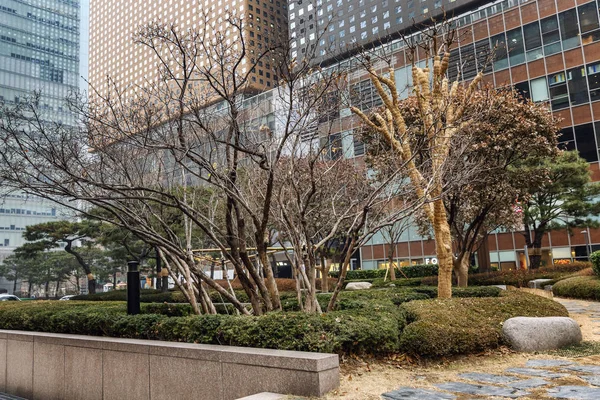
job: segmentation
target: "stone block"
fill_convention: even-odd
[[[581,330],[577,322],[570,318],[564,317],[543,317],[539,318],[531,317],[515,317],[505,321],[503,325],[503,334],[510,345],[515,351],[530,352],[555,349],[582,342],[582,335]]]
[[[6,373],[6,392],[11,394],[30,399],[33,394],[33,356],[34,352],[33,343],[33,338],[30,340],[14,340],[14,337],[7,340],[6,358],[8,367]]]
[[[65,398],[64,391],[64,385],[65,381],[64,376],[64,346],[55,344],[41,343],[34,340],[33,378],[33,400],[61,400]]]
[[[103,374],[103,400],[123,399],[132,400],[148,400],[150,381],[149,355],[140,353],[130,353],[122,351],[117,351],[103,350],[103,360],[102,364]]]
[[[544,286],[553,280],[551,279],[536,279],[528,282],[528,287],[534,289],[544,289]]]
[[[222,346],[207,345],[203,345],[188,343],[174,343],[170,342],[165,344],[157,341],[155,341],[147,346],[150,355],[186,358],[209,361],[219,361],[222,354],[221,350]]]
[[[236,382],[236,385],[224,385],[223,400],[231,400],[265,391],[270,392],[303,396],[320,397],[339,386],[339,372],[338,368],[319,372],[314,372],[294,370],[285,370],[260,366],[223,363],[222,368],[223,374],[222,378],[224,382]]]
[[[207,400],[222,399],[221,367],[219,362],[185,358],[158,356],[150,355],[150,398],[153,400],[169,400],[173,399],[184,400]]]
[[[67,346],[65,349],[65,399],[74,400],[102,400],[102,386],[103,382],[102,375],[102,350],[93,348],[73,347]]]
[[[0,392],[2,392],[6,391],[6,339],[6,335],[4,335],[4,339],[0,339]]]
[[[345,290],[353,291],[355,290],[359,290],[370,289],[372,285],[371,283],[367,282],[351,282],[346,285]]]
[[[294,370],[313,371],[321,371],[339,367],[339,356],[334,354],[292,351],[242,347],[226,346],[220,346],[220,361],[225,363],[244,364]]]
[[[7,352],[6,354],[7,346],[7,342],[5,334],[4,338],[0,339],[0,392],[6,391],[6,380]]]

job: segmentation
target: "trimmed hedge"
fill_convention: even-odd
[[[132,316],[126,315],[126,304],[113,302],[56,302],[34,301],[20,304],[5,302],[0,305],[0,329],[5,329],[144,339],[285,349],[302,351],[335,352],[342,354],[367,353],[372,354],[384,354],[398,351],[400,332],[404,325],[401,311],[397,308],[387,307],[379,313],[351,311],[339,311],[320,315],[295,312],[283,313],[272,313],[258,317],[230,315],[176,316],[146,313],[157,310],[155,305],[142,305],[143,314]]]
[[[560,297],[564,297],[588,300],[600,301],[600,277],[596,276],[577,276],[562,280],[554,284],[552,287],[553,294]]]
[[[192,315],[188,304],[142,304],[142,315],[128,316],[124,302],[44,301],[0,303],[0,329],[6,329],[200,343],[231,345],[350,354],[383,355],[396,352],[407,352],[428,357],[473,352],[499,345],[502,341],[498,336],[501,322],[507,318],[519,315],[567,315],[564,307],[547,299],[525,293],[502,291],[494,287],[457,288],[453,291],[457,298],[442,301],[429,298],[438,294],[435,287],[397,288],[341,292],[337,310],[320,315],[297,312],[273,313],[257,317],[230,315]],[[284,297],[285,308],[294,308],[294,297]],[[324,308],[331,294],[319,295],[319,301]]]
[[[456,298],[445,300],[416,301],[404,304],[402,308],[406,309],[407,325],[400,338],[400,347],[405,351],[415,355],[429,357],[436,357],[479,352],[505,344],[502,334],[502,324],[506,319],[518,316],[540,317],[551,316],[568,316],[568,312],[562,305],[549,299],[527,293],[515,291],[503,292],[501,298]]]

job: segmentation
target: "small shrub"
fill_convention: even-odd
[[[597,251],[592,253],[589,258],[592,264],[592,268],[594,272],[597,276],[600,276],[600,251]]]
[[[577,276],[562,280],[554,284],[552,287],[553,294],[560,297],[564,297],[588,300],[600,301],[600,278],[596,276]]]

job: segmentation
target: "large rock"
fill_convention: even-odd
[[[581,342],[582,338],[582,334],[579,325],[573,319],[566,317],[543,317],[539,318],[531,317],[515,317],[505,321],[503,325],[503,334],[513,349],[517,351],[528,352],[556,349]]]
[[[368,282],[351,282],[346,285],[346,290],[351,290],[349,291],[355,290],[371,289],[372,284]]]

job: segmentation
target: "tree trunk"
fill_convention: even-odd
[[[88,294],[95,294],[96,292],[96,281],[93,274],[92,273],[88,273],[90,274],[87,274],[88,284]]]
[[[15,276],[13,284],[13,294],[17,291],[17,287],[18,275],[15,274]]]
[[[468,281],[469,261],[470,257],[469,253],[465,253],[461,257],[454,259],[454,271],[457,278],[458,287],[468,287]]]
[[[68,241],[65,247],[65,251],[70,254],[74,256],[80,265],[84,270],[87,276],[88,280],[88,294],[96,294],[96,281],[93,275],[89,266],[80,254],[72,249],[72,241]]]
[[[31,294],[32,288],[32,283],[30,282],[28,282],[28,296],[30,297],[33,295]]]
[[[271,265],[269,264],[266,252],[266,247],[258,251],[260,264],[262,264],[264,278],[266,286],[271,298],[273,310],[282,310],[278,288],[275,279]]]
[[[50,281],[48,280],[47,279],[44,286],[45,294],[45,298],[48,299],[49,297],[49,285]]]
[[[330,300],[328,304],[327,311],[332,311],[335,306],[339,292],[343,289],[345,280],[350,262],[351,257],[354,250],[354,246],[356,243],[356,239],[357,238],[353,237],[347,249],[342,266],[341,267],[339,277],[334,291]]]
[[[396,278],[394,260],[394,253],[395,243],[390,243],[389,250],[389,255],[388,259],[389,267],[388,265],[390,280],[395,282]]]
[[[448,223],[443,201],[439,199],[433,202],[434,214],[434,218],[433,225],[439,269],[438,276],[438,298],[451,298],[452,294],[452,279],[453,265],[452,242],[450,227]]]
[[[324,256],[321,256],[321,291],[325,293],[329,291],[328,282],[328,276],[330,267],[331,266],[327,264],[327,261]]]
[[[59,295],[60,283],[62,282],[59,280],[56,281],[55,296],[53,297],[58,297]]]

